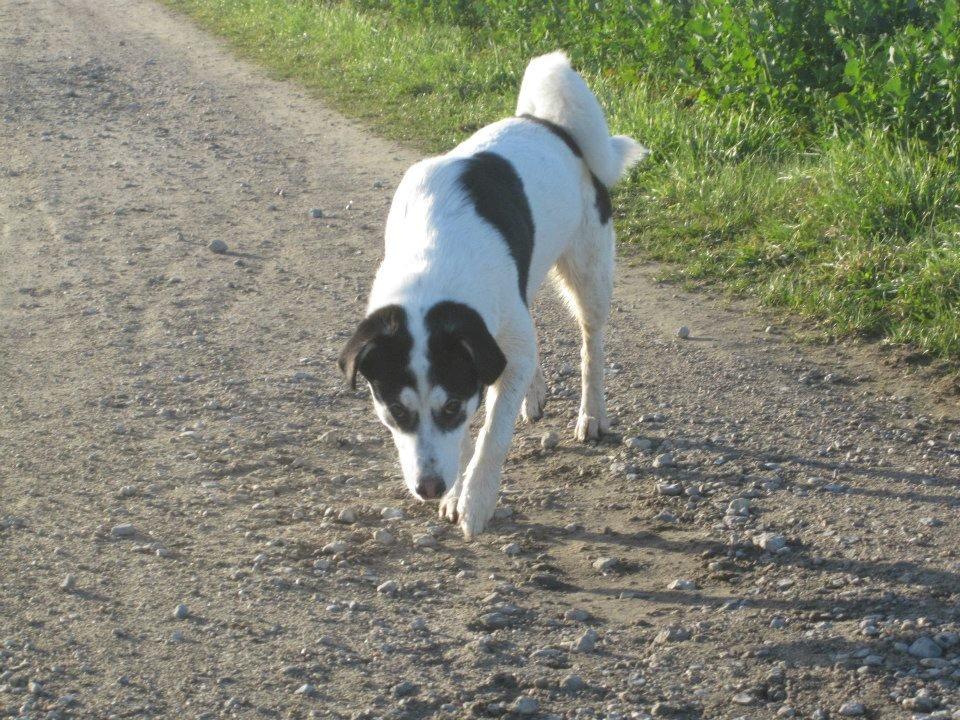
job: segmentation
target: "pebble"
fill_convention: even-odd
[[[654,638],[654,644],[664,644],[674,642],[681,642],[689,639],[691,635],[690,631],[684,628],[673,626],[660,631]]]
[[[384,507],[380,513],[382,519],[389,520],[393,520],[402,519],[404,516],[404,512],[402,509],[394,507]]]
[[[111,536],[118,538],[126,538],[133,537],[136,533],[135,527],[131,524],[121,524],[114,526],[111,530]]]
[[[418,689],[418,685],[406,680],[398,683],[391,688],[392,695],[397,698],[407,697],[416,693]]]
[[[398,591],[398,583],[393,580],[388,580],[378,585],[376,589],[378,593],[382,594],[391,595]]]
[[[479,619],[479,624],[483,629],[490,630],[499,629],[505,627],[509,624],[509,618],[501,612],[494,612],[492,613],[484,614]]]
[[[337,521],[346,524],[354,524],[357,520],[357,512],[352,508],[348,507],[340,511],[337,516]]]
[[[321,208],[314,208],[309,211],[309,216],[313,219],[320,219],[324,217],[324,214]]]
[[[298,687],[294,692],[294,694],[309,697],[315,697],[318,693],[316,686],[310,683],[306,683]]]
[[[908,648],[907,652],[911,655],[918,658],[938,658],[942,656],[943,652],[942,648],[928,636],[921,636],[914,641]]]
[[[668,589],[673,590],[691,591],[697,589],[697,585],[695,581],[688,579],[677,579],[668,584]]]
[[[432,548],[437,546],[437,540],[432,534],[421,534],[414,538],[413,542],[416,547],[427,548]]]
[[[616,557],[601,557],[594,561],[592,565],[594,569],[603,573],[611,571],[619,564],[619,559]]]
[[[503,546],[501,549],[504,554],[510,556],[514,556],[519,555],[522,551],[522,547],[517,543],[513,542]]]
[[[533,697],[521,695],[517,697],[510,707],[511,711],[518,715],[526,716],[533,715],[539,711],[539,702]]]
[[[345,552],[348,546],[347,543],[341,540],[335,540],[321,547],[321,552],[325,554],[339,554]]]
[[[174,609],[172,614],[175,619],[182,620],[187,618],[189,614],[189,610],[186,604],[180,603]]]
[[[838,713],[843,716],[854,717],[862,716],[866,713],[866,709],[863,703],[858,701],[848,701],[841,706]]]
[[[587,684],[580,675],[571,674],[564,677],[560,682],[560,687],[565,691],[569,693],[576,693],[586,688]]]
[[[683,485],[680,483],[658,483],[656,486],[657,493],[664,496],[680,496],[683,492]],[[656,467],[656,460],[655,465]]]
[[[787,543],[786,539],[783,535],[774,533],[763,533],[753,537],[752,541],[755,546],[771,553],[776,553],[787,547]]]
[[[395,541],[394,535],[385,529],[379,529],[373,532],[373,540],[378,544],[387,546],[392,545]]]
[[[591,616],[588,611],[578,608],[574,608],[567,610],[564,614],[564,619],[569,621],[578,622],[583,622],[588,620]]]
[[[726,515],[731,516],[749,516],[750,500],[746,498],[736,498],[731,500],[726,510]]]
[[[540,443],[542,448],[547,450],[556,448],[559,443],[559,434],[553,431],[549,431],[542,436]]]
[[[686,326],[680,326],[676,332],[676,336],[680,339],[684,340],[690,338],[690,329]]]
[[[589,629],[571,643],[570,648],[571,652],[584,653],[589,653],[594,651],[599,635],[594,629]]]
[[[213,239],[208,245],[208,249],[215,254],[225,254],[228,250],[228,246],[226,242],[220,239]]]
[[[736,704],[741,705],[748,705],[752,704],[755,700],[754,696],[747,692],[741,692],[736,694],[732,697],[732,701]]]
[[[60,585],[60,588],[65,591],[69,592],[75,589],[76,585],[76,577],[72,574],[67,574],[64,578]]]
[[[671,467],[675,465],[675,459],[671,453],[664,453],[655,457],[652,464],[654,468],[665,467]]]
[[[652,441],[646,438],[636,437],[631,437],[625,440],[624,443],[627,447],[631,449],[645,452],[650,450],[653,445]]]

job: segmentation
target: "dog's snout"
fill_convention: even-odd
[[[439,499],[444,493],[446,489],[444,481],[440,476],[435,475],[431,475],[420,478],[417,485],[417,494],[422,498],[426,500],[433,499]]]

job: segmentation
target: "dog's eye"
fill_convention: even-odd
[[[397,421],[401,421],[407,417],[409,413],[406,407],[399,403],[391,403],[388,408],[393,416]]]
[[[461,411],[462,403],[458,400],[454,399],[450,399],[441,407],[441,415],[445,418],[451,419],[456,417]]]

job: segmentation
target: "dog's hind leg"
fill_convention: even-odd
[[[543,413],[547,398],[547,388],[538,351],[537,351],[536,362],[536,369],[534,377],[528,389],[523,402],[521,413],[525,422],[530,423],[536,422],[543,417]]]
[[[470,539],[481,532],[492,517],[496,506],[502,467],[508,453],[520,407],[536,370],[536,356],[535,328],[527,311],[524,307],[518,310],[509,327],[497,338],[508,360],[505,370],[495,383],[487,389],[485,400],[486,414],[483,426],[478,435],[475,451],[464,476],[457,508],[460,526],[466,538]]]
[[[581,238],[573,243],[558,261],[556,267],[560,288],[579,324],[582,338],[581,357],[581,373],[582,397],[575,434],[578,441],[596,440],[609,430],[603,387],[604,349],[603,333],[609,314],[612,295],[614,267],[614,232],[610,220],[603,224],[590,223]]]

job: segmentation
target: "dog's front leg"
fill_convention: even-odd
[[[468,540],[482,532],[495,511],[500,482],[501,469],[507,455],[520,407],[534,374],[536,366],[536,351],[531,321],[529,329],[514,335],[514,341],[506,353],[508,360],[506,368],[496,383],[487,390],[486,398],[487,410],[484,424],[478,436],[476,450],[465,472],[457,506],[460,527]]]
[[[439,516],[453,523],[458,522],[459,517],[457,507],[462,488],[466,470],[473,454],[475,446],[469,426],[464,431],[460,447],[459,471],[454,485],[444,496],[440,503],[439,510]]]

